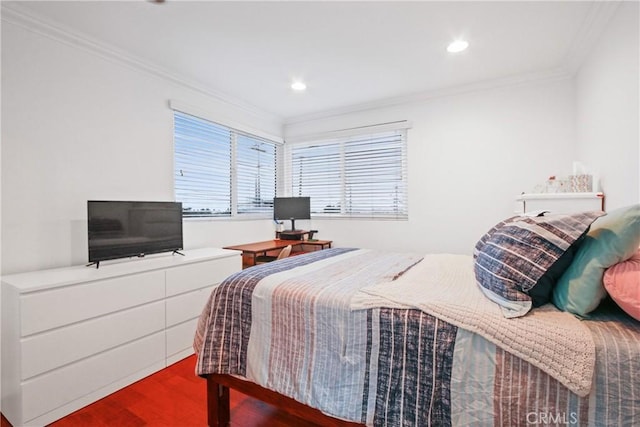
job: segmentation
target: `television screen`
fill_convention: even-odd
[[[88,237],[89,263],[95,263],[105,260],[178,250],[183,249],[182,218],[182,204],[175,202],[118,201],[87,201],[88,219]]]

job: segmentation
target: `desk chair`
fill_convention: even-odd
[[[276,256],[271,256],[265,255],[261,256],[257,256],[254,263],[259,264],[269,262],[270,262],[288,257],[291,253],[292,247],[291,245],[288,245],[280,251],[280,253]]]

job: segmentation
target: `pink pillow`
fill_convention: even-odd
[[[603,279],[605,288],[614,301],[626,312],[635,319],[640,320],[640,249],[632,257],[625,261],[618,263],[606,270]]]

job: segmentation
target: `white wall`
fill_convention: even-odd
[[[567,78],[562,80],[534,82],[525,85],[480,91],[428,100],[421,102],[287,125],[285,129],[285,139],[307,134],[404,119],[412,121],[413,126],[408,135],[409,198],[410,216],[408,221],[336,220],[312,220],[311,227],[319,229],[318,238],[335,240],[336,245],[425,252],[470,253],[478,238],[496,222],[513,214],[515,197],[523,191],[531,191],[536,184],[544,182],[549,175],[569,175],[574,152],[574,93],[572,80]]]
[[[576,78],[577,142],[577,157],[601,177],[601,184],[606,197],[605,201],[607,210],[640,202],[640,185],[639,82],[640,78],[639,59],[639,12],[640,5],[636,2],[622,2],[601,38],[581,68]]]
[[[2,274],[83,263],[87,261],[86,224],[86,200],[91,199],[151,200],[173,200],[173,113],[168,107],[168,99],[175,99],[211,112],[221,119],[244,124],[274,135],[281,135],[281,122],[270,116],[235,107],[180,85],[68,44],[60,42],[4,21],[2,31]],[[273,224],[267,220],[257,221],[185,221],[185,247],[221,246],[273,237]]]
[[[414,122],[409,134],[409,193],[410,215],[409,221],[329,220],[299,221],[299,227],[320,229],[318,237],[335,241],[336,245],[430,252],[470,253],[475,241],[487,228],[513,212],[515,195],[532,188],[550,175],[569,175],[572,161],[578,159],[600,172],[609,208],[638,201],[638,50],[637,29],[637,4],[624,3],[577,79],[559,79],[473,92],[288,125],[285,137],[404,119]],[[224,119],[277,135],[281,133],[281,123],[271,116],[240,109],[180,85],[8,23],[2,23],[2,265],[4,274],[86,262],[86,199],[173,199],[172,113],[166,102],[172,98],[201,108]],[[270,221],[197,221],[185,222],[185,247],[219,246],[271,238],[274,229]]]

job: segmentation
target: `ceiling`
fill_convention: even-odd
[[[161,3],[138,1],[60,1],[3,2],[3,13],[9,10],[79,39],[88,41],[93,48],[126,58],[143,67],[229,101],[275,115],[286,122],[338,110],[356,109],[400,99],[465,86],[525,76],[574,71],[610,16],[602,2],[564,1],[433,2],[429,1],[344,2],[334,1],[310,2],[183,1],[169,0]],[[457,38],[466,38],[471,46],[460,54],[447,54],[446,45]],[[294,93],[290,87],[292,79],[302,78],[308,86],[304,93]]]

